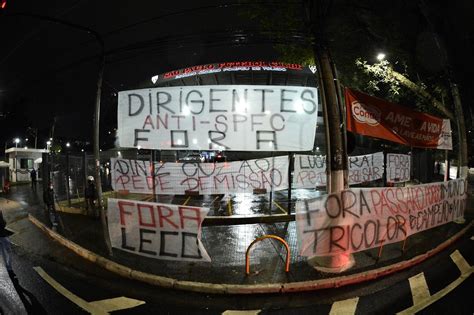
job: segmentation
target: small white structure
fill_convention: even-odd
[[[49,151],[45,149],[36,149],[14,148],[8,148],[5,152],[8,156],[10,175],[10,181],[12,182],[31,181],[30,175],[30,171],[34,168],[37,172],[37,178],[40,179],[40,173],[38,170],[40,169],[42,160],[42,154]]]

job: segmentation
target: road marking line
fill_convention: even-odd
[[[182,205],[182,206],[186,206],[189,201],[191,198],[191,196],[188,196],[188,197]]]
[[[427,285],[424,275],[423,271],[422,273],[418,274],[415,276],[409,278],[409,282],[413,300],[413,304],[415,305],[419,304],[426,299],[429,299],[431,295],[430,294],[429,289]]]
[[[439,300],[452,291],[471,275],[474,271],[474,267],[469,265],[464,259],[460,253],[457,250],[450,255],[453,260],[461,258],[461,261],[463,261],[467,264],[461,263],[462,267],[457,266],[459,269],[463,268],[466,272],[462,272],[461,276],[444,288],[426,299],[423,300],[409,308],[397,313],[401,315],[408,314],[413,314],[419,312],[433,303]],[[458,252],[459,256],[455,253]],[[469,266],[465,269],[466,265]]]
[[[272,202],[276,205],[277,209],[278,207],[283,213],[287,214],[285,213],[288,213],[288,211],[278,203],[275,201]]]
[[[329,315],[346,315],[355,314],[357,306],[359,300],[359,297],[334,302],[332,305]]]
[[[461,275],[467,273],[471,267],[458,250],[455,250],[450,256],[453,261],[457,266],[459,269],[461,273]]]
[[[90,305],[93,305],[108,312],[112,312],[114,311],[126,309],[133,308],[137,306],[145,304],[145,302],[143,301],[132,299],[125,297],[118,297],[116,298],[108,299],[89,302]]]
[[[232,209],[232,205],[230,197],[227,204],[227,212],[228,216],[231,216],[233,212]]]
[[[47,274],[41,267],[33,267],[34,270],[48,283],[57,291],[68,299],[72,302],[91,314],[108,314],[107,312],[89,304],[89,303],[79,297],[68,290]]]
[[[58,292],[90,314],[108,314],[113,311],[132,308],[141,305],[146,303],[143,301],[132,299],[125,297],[120,297],[109,299],[88,302],[79,297],[68,290],[46,273],[41,267],[33,267],[34,270],[49,284]]]
[[[224,315],[256,315],[260,313],[262,311],[260,310],[226,310],[226,311],[221,314]]]

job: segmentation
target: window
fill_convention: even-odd
[[[20,168],[23,169],[32,169],[33,167],[33,159],[29,159],[24,158],[20,159]]]

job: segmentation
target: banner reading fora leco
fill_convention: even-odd
[[[216,86],[191,86],[158,88],[124,91],[119,92],[118,103],[118,126],[119,146],[124,147],[140,147],[146,149],[248,151],[305,151],[313,149],[316,127],[318,108],[317,88],[310,87],[251,85],[218,85]]]

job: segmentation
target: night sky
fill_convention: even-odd
[[[150,79],[153,75],[194,65],[227,61],[260,60],[278,60],[278,55],[270,41],[258,36],[248,36],[256,31],[259,23],[242,16],[240,5],[218,1],[127,1],[123,0],[105,1],[82,0],[32,1],[8,0],[6,9],[11,16],[0,15],[1,44],[0,68],[0,122],[2,129],[0,141],[11,146],[13,137],[28,138],[27,126],[39,129],[38,147],[43,147],[56,116],[55,138],[73,141],[77,140],[92,141],[92,124],[98,68],[99,46],[93,36],[73,28],[31,17],[15,16],[15,12],[53,17],[92,29],[102,35],[105,42],[106,64],[102,96],[101,131],[105,138],[116,125],[117,91],[150,86]],[[473,11],[469,1],[454,1],[453,5],[435,1],[433,9],[442,25],[444,19],[451,21],[452,35],[447,43],[455,55],[454,67],[460,82],[464,102],[473,97],[472,73],[473,39]],[[393,1],[372,1],[389,9]],[[32,141],[30,136],[28,146],[32,148]]]

